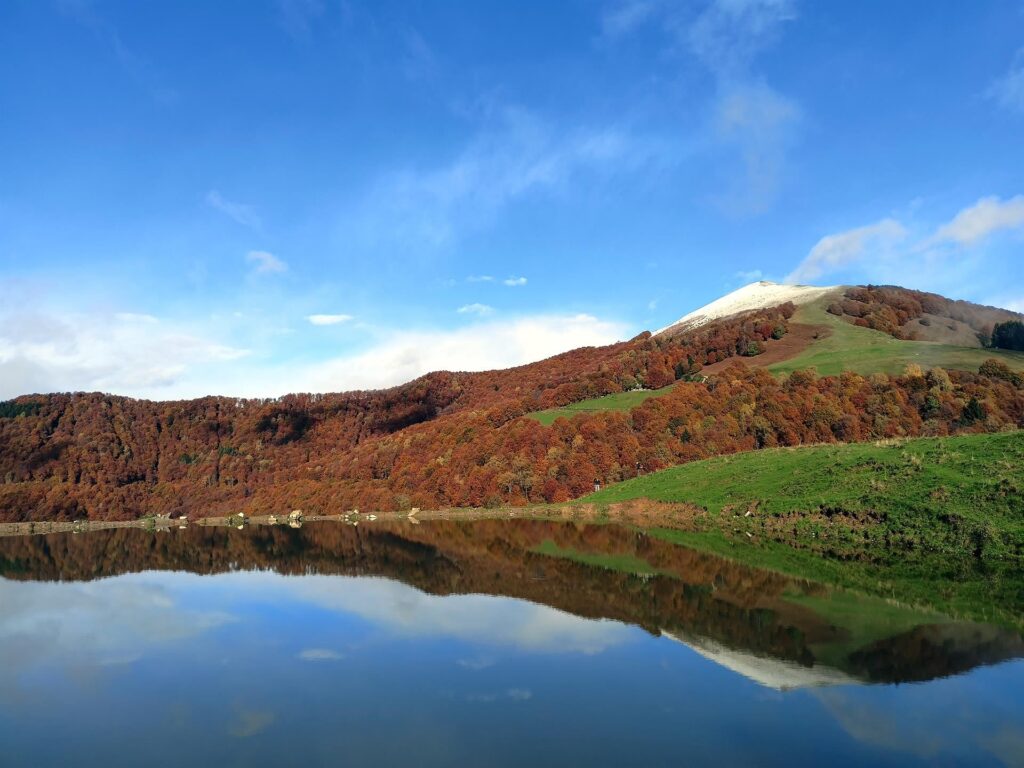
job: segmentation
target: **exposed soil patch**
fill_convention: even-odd
[[[832,330],[826,325],[818,325],[790,323],[788,332],[780,339],[767,341],[765,350],[762,354],[752,357],[733,357],[702,368],[700,374],[709,375],[720,372],[729,366],[739,361],[753,368],[764,367],[791,359],[802,352],[813,343],[830,335]]]

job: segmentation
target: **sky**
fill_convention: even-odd
[[[820,3],[792,0],[567,0],[563,2],[286,0],[220,1],[8,0],[0,4],[0,396],[81,389],[164,400],[213,394],[268,397],[295,391],[338,391],[395,385],[428,371],[501,368],[658,328],[735,288],[759,279],[820,285],[891,283],[1024,311],[1024,8],[1022,0]]]

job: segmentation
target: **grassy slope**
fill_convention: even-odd
[[[919,511],[923,497],[944,486],[949,497],[940,502],[925,498],[924,507],[968,513],[988,495],[1003,477],[1024,485],[1024,430],[1005,433],[867,443],[821,445],[751,451],[689,463],[616,484],[583,499],[590,502],[614,502],[639,498],[694,503],[717,513],[724,505],[762,501],[761,511],[776,512],[815,508],[824,504],[866,509],[883,500],[890,507]]]
[[[569,418],[582,412],[604,411],[611,410],[626,411],[635,407],[651,397],[661,396],[669,392],[674,385],[662,389],[624,392],[612,394],[575,403],[559,408],[555,408],[528,414],[529,418],[535,419],[546,426],[550,425],[559,417]]]
[[[1019,560],[1024,545],[1024,432],[909,440],[896,443],[832,445],[756,451],[691,463],[620,483],[584,498],[585,502],[616,502],[639,498],[690,503],[709,510],[712,522],[727,517],[736,528],[734,515],[757,503],[756,514],[738,519],[744,530],[767,524],[771,533],[781,530],[771,518],[793,517],[793,536],[810,539],[830,537],[829,548],[854,553],[890,545],[895,538],[903,548],[941,551],[963,558],[980,547],[987,558]],[[834,530],[826,530],[809,515],[823,509],[840,510]]]
[[[767,366],[774,373],[785,374],[802,368],[815,367],[821,375],[834,375],[846,370],[867,374],[879,372],[888,373],[902,373],[907,364],[916,363],[924,368],[939,366],[946,368],[976,371],[984,360],[996,357],[1015,369],[1024,370],[1024,353],[952,346],[930,342],[902,341],[880,332],[856,326],[825,311],[825,301],[819,301],[800,308],[792,322],[827,326],[832,334],[817,341],[795,357]]]

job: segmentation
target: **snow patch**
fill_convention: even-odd
[[[711,321],[752,310],[776,306],[789,302],[799,305],[811,302],[835,290],[841,286],[820,287],[803,285],[787,285],[766,281],[760,281],[751,283],[716,300],[684,316],[675,322],[657,331],[654,335],[660,335],[669,331],[685,330],[700,327]]]

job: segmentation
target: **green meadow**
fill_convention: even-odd
[[[571,404],[563,407],[550,409],[527,414],[527,417],[535,419],[546,426],[550,426],[557,418],[562,417],[570,418],[581,413],[603,411],[628,411],[650,398],[662,396],[670,391],[674,385],[655,390],[641,390],[616,393]]]
[[[581,502],[610,503],[639,499],[689,503],[707,511],[707,528],[745,533],[761,539],[784,540],[825,553],[854,557],[883,558],[921,551],[945,553],[950,558],[1021,563],[1024,558],[1024,431],[1005,433],[762,450],[694,462],[619,483],[583,498]]]
[[[800,308],[791,321],[799,323],[826,326],[830,331],[829,335],[818,340],[794,357],[768,366],[769,370],[777,374],[787,374],[799,369],[816,368],[820,375],[835,375],[847,370],[866,375],[874,373],[898,374],[903,372],[907,365],[913,363],[925,369],[938,366],[944,368],[976,371],[986,359],[997,358],[1016,370],[1024,370],[1024,353],[987,349],[954,346],[931,342],[898,340],[885,333],[856,326],[825,311],[825,302],[819,301]]]

